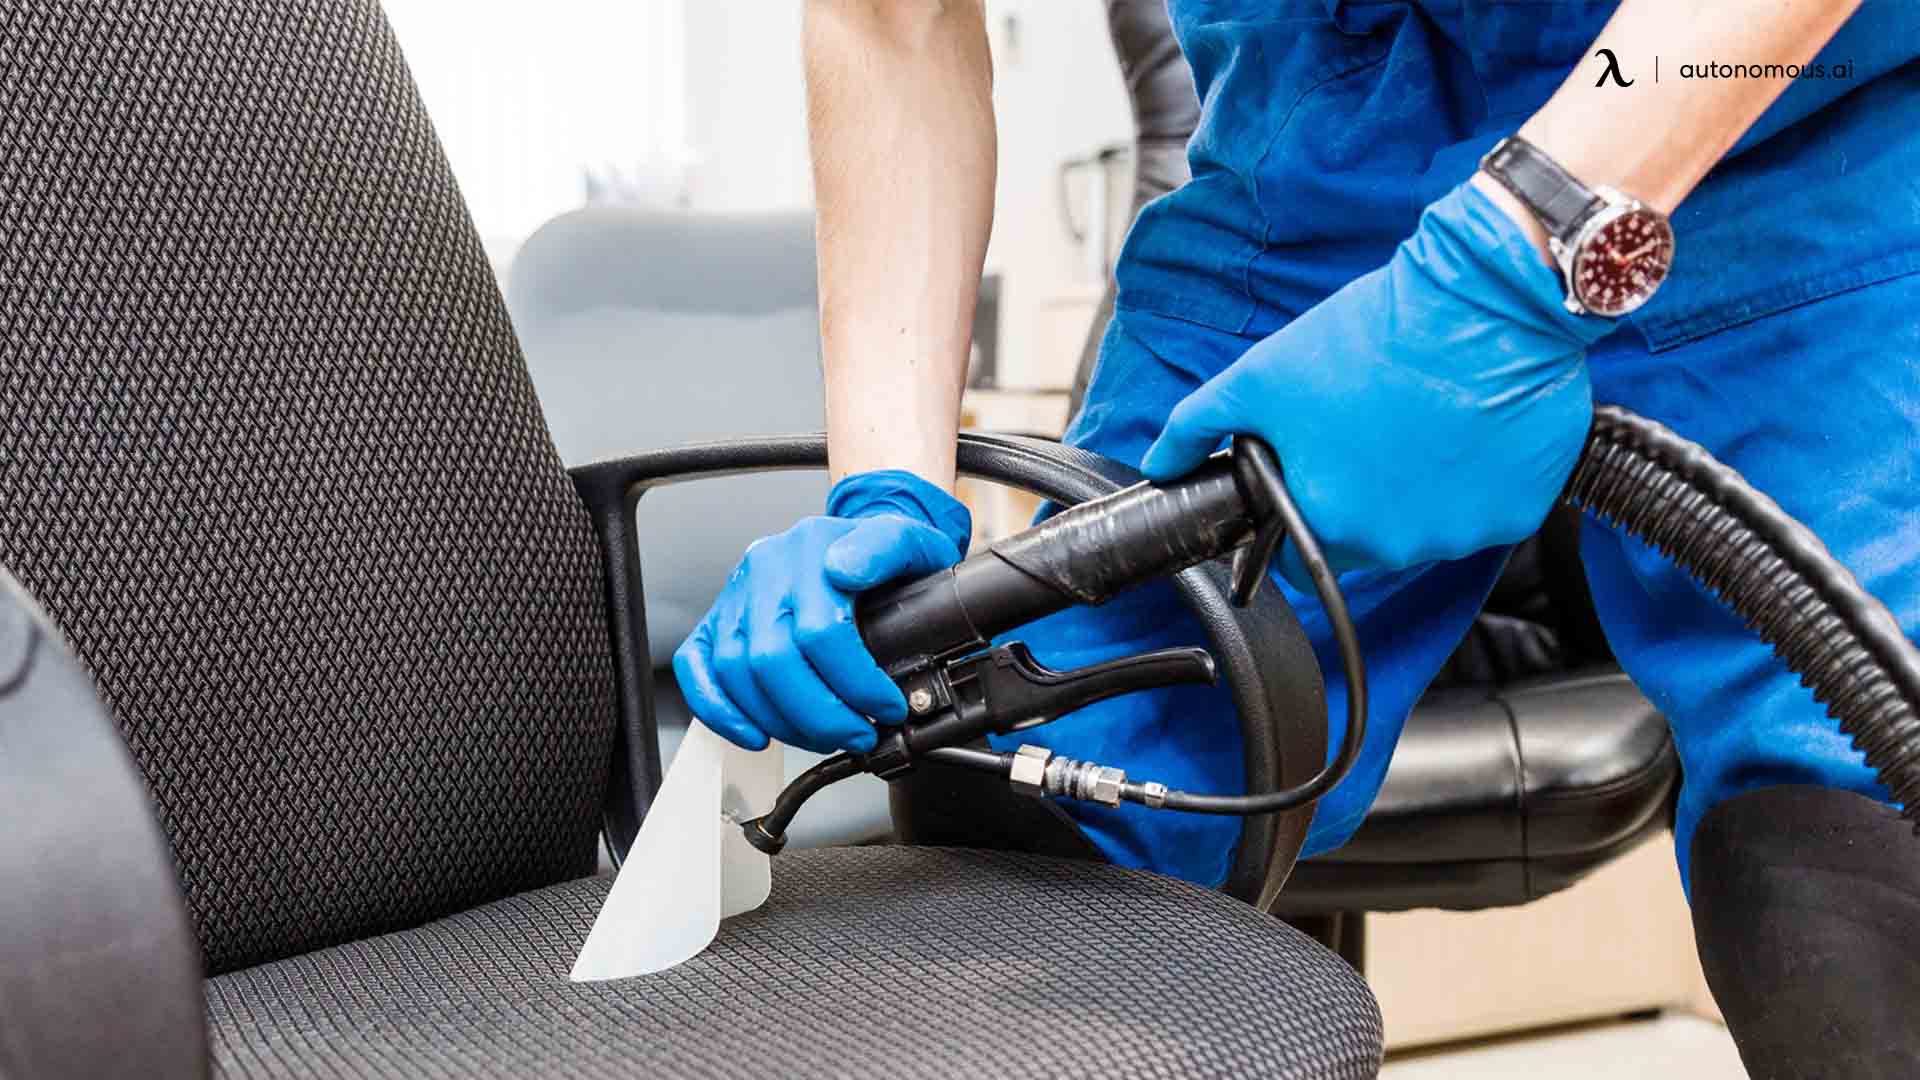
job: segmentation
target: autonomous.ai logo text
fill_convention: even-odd
[[[1854,78],[1854,62],[1850,59],[1829,62],[1818,59],[1804,64],[1790,64],[1766,62],[1726,62],[1714,60],[1699,63],[1689,58],[1677,66],[1677,78],[1684,80],[1709,79],[1758,79],[1782,81],[1834,79],[1849,80]],[[1590,59],[1603,64],[1593,85],[1597,88],[1611,84],[1617,88],[1633,87],[1638,78],[1626,75],[1620,59],[1612,49],[1603,47],[1596,50]],[[1652,82],[1662,83],[1662,57],[1656,54],[1651,57]],[[1643,74],[1646,70],[1644,56],[1635,66]],[[1669,64],[1667,74],[1672,77],[1676,65]]]
[[[1607,48],[1601,48],[1594,53],[1595,58],[1605,57],[1606,66],[1594,85],[1598,87],[1604,85],[1610,77],[1616,86],[1626,87],[1633,86],[1634,80],[1623,78],[1618,59],[1614,52]]]

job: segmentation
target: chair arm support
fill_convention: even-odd
[[[0,1007],[0,1077],[203,1076],[208,1067],[202,1003],[200,951],[188,921],[171,857],[136,768],[90,681],[55,631],[11,577],[0,572],[0,823]]]
[[[621,723],[607,818],[609,848],[623,853],[661,779],[653,708],[652,665],[647,654],[635,511],[645,492],[667,484],[752,472],[825,468],[827,464],[826,438],[814,435],[732,440],[651,451],[579,465],[570,472],[602,541],[607,568],[609,613],[619,676]],[[1263,591],[1264,601],[1244,610],[1231,607],[1224,567],[1205,564],[1179,573],[1174,579],[1187,604],[1208,630],[1241,716],[1248,791],[1265,791],[1299,783],[1320,766],[1325,756],[1325,693],[1309,643],[1275,591]],[[962,433],[956,454],[959,474],[1019,487],[1068,505],[1103,496],[1140,480],[1137,473],[1118,462],[1042,437]],[[1226,891],[1255,903],[1271,897],[1285,877],[1304,838],[1311,809],[1248,818]],[[1278,726],[1287,729],[1287,746],[1275,745]]]

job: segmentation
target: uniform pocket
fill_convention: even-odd
[[[1920,74],[1920,66],[1909,66],[1853,93],[1717,167],[1675,214],[1676,256],[1673,273],[1661,291],[1631,319],[1655,353],[1792,308],[1920,270]]]
[[[1364,31],[1349,31],[1333,24],[1321,0],[1188,0],[1174,7],[1175,26],[1204,102],[1198,127],[1187,147],[1193,178],[1178,190],[1146,206],[1130,232],[1117,273],[1121,306],[1161,313],[1227,332],[1244,330],[1265,298],[1250,280],[1250,265],[1276,242],[1275,212],[1312,214],[1317,194],[1275,180],[1275,158],[1282,159],[1280,172],[1305,160],[1369,151],[1371,144],[1347,138],[1349,125],[1302,125],[1309,103],[1339,84],[1383,67],[1400,28],[1411,17],[1405,5],[1386,5]]]

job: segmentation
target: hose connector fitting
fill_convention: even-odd
[[[1022,744],[1014,755],[1008,776],[1011,785],[1017,793],[1034,797],[1052,795],[1116,807],[1122,800],[1127,777],[1123,770],[1057,755],[1043,747]]]
[[[1045,785],[1048,766],[1054,755],[1047,748],[1031,745],[1021,745],[1013,758],[1009,773],[1009,782],[1016,793],[1031,797],[1040,797],[1047,793]]]

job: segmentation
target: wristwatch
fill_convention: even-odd
[[[1633,312],[1651,298],[1670,272],[1675,249],[1674,233],[1665,214],[1604,185],[1588,189],[1538,148],[1517,135],[1499,141],[1481,160],[1481,168],[1520,200],[1544,227],[1566,291],[1565,307],[1573,313],[1617,317]]]

